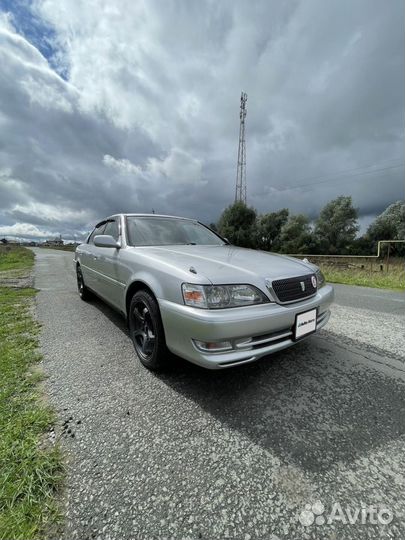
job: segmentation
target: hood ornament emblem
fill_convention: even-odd
[[[311,282],[314,289],[318,288],[317,287],[317,279],[315,275],[312,275],[311,278]]]

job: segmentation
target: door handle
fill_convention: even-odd
[[[93,260],[95,260],[99,259],[99,256],[95,255],[91,256],[93,257]]]

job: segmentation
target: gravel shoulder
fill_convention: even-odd
[[[178,359],[166,373],[158,376],[148,372],[137,362],[122,318],[98,300],[83,304],[76,293],[71,253],[36,250],[35,286],[40,290],[37,299],[37,315],[43,326],[41,339],[48,394],[59,415],[57,430],[67,456],[68,468],[65,538],[157,539],[210,539],[223,538],[248,539],[404,538],[405,402],[404,396],[403,347],[399,341],[404,320],[403,311],[377,310],[380,300],[345,304],[344,295],[354,298],[363,288],[346,287],[341,295],[337,289],[337,301],[328,330],[255,364],[220,372],[205,371]],[[302,510],[319,499],[329,509],[334,502],[355,509],[365,505],[384,505],[395,514],[390,525],[356,523],[348,526],[340,522],[304,526],[299,519]]]

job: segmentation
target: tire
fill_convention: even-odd
[[[139,290],[134,295],[131,300],[128,316],[129,331],[135,350],[140,361],[146,368],[155,371],[161,370],[166,363],[169,356],[169,352],[166,346],[165,337],[158,304],[154,297],[147,290]]]
[[[87,301],[92,297],[91,293],[87,287],[85,286],[82,271],[79,264],[78,266],[77,264],[76,271],[77,283],[79,296],[83,301]]]

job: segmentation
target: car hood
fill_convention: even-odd
[[[261,287],[266,279],[276,279],[300,276],[314,272],[314,266],[297,259],[272,253],[237,247],[229,245],[213,246],[185,245],[187,246],[171,246],[134,248],[147,251],[148,256],[177,267],[181,270],[189,272],[191,265],[195,270],[197,274],[189,273],[194,277],[193,281],[198,280],[198,276],[205,277],[214,284],[237,283],[254,284]]]

